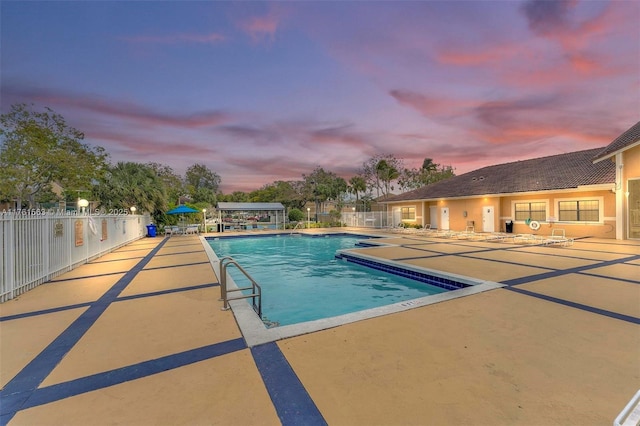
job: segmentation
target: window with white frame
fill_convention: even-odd
[[[585,200],[566,200],[558,202],[558,209],[559,221],[591,222],[600,222],[600,201],[597,199],[587,199]]]
[[[401,210],[401,219],[404,220],[415,220],[416,214],[415,207],[402,207]]]
[[[547,202],[542,202],[537,201],[533,202],[514,202],[514,217],[516,221],[524,221],[528,220],[541,221],[545,221],[547,216]]]

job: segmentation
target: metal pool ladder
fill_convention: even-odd
[[[290,236],[293,236],[294,233],[303,222],[298,222],[292,230],[290,234]],[[301,234],[297,234],[295,235],[299,235]]]
[[[228,310],[230,307],[228,303],[231,300],[252,299],[252,307],[261,319],[262,317],[261,290],[260,285],[250,276],[248,272],[237,263],[231,256],[220,258],[220,277],[221,299],[224,303],[222,310]],[[251,282],[251,286],[228,290],[227,287],[227,267],[230,265],[235,265],[247,278]],[[251,294],[243,294],[240,296],[228,297],[229,292],[243,291],[244,290],[251,290]]]

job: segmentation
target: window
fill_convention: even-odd
[[[542,221],[546,220],[546,202],[516,202],[514,207],[515,215],[515,220],[520,221],[525,221],[529,219],[537,221]]]
[[[415,220],[415,207],[402,207],[401,210],[401,219],[404,220]]]
[[[558,206],[559,218],[560,221],[577,221],[598,222],[600,209],[598,200],[577,200],[575,201],[560,201]]]

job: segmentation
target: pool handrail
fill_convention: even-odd
[[[220,259],[220,277],[221,299],[224,303],[221,309],[227,311],[230,307],[228,302],[231,300],[252,299],[252,305],[254,310],[261,319],[262,317],[261,287],[239,263],[229,255]],[[251,283],[252,285],[248,287],[241,287],[229,290],[227,287],[227,267],[230,265],[236,266],[245,276]],[[244,290],[252,290],[251,294],[233,297],[229,298],[227,293],[235,291],[242,291]],[[257,298],[258,302],[256,305],[256,299]]]

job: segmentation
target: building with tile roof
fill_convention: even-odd
[[[553,229],[561,228],[572,237],[589,236],[621,239],[640,238],[640,121],[605,147],[489,166],[386,199],[389,221],[395,225],[429,226],[441,229],[464,230],[471,225],[476,232],[510,231],[516,233],[535,233],[548,236]]]
[[[640,120],[595,156],[593,160],[594,164],[614,162],[616,174],[614,184],[614,190],[616,198],[616,239],[640,239]]]

